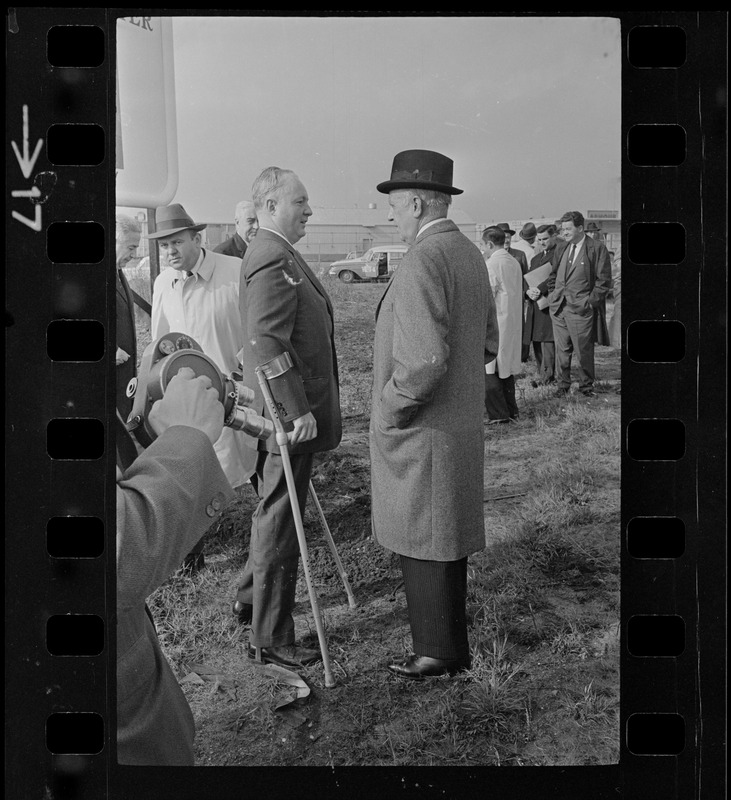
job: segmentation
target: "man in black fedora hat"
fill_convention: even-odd
[[[535,243],[537,232],[535,224],[529,221],[523,225],[518,233],[517,239],[511,237],[511,241],[512,249],[519,250],[525,254],[526,258],[526,263],[529,264],[535,252]]]
[[[502,222],[494,226],[504,231],[505,235],[505,241],[504,248],[506,252],[518,261],[523,275],[529,270],[529,260],[524,249],[515,247],[511,247],[512,239],[516,232],[506,222]],[[529,349],[523,346],[521,349],[521,362],[528,361],[530,353]],[[525,319],[525,307],[523,307],[523,319]]]
[[[518,261],[523,275],[528,271],[528,260],[525,253],[522,249],[511,247],[512,238],[516,232],[510,227],[508,223],[502,222],[494,226],[499,228],[505,232],[505,241],[504,248],[506,252]]]
[[[585,234],[591,238],[596,240],[601,241],[601,229],[597,226],[595,222],[590,221],[585,229]]]
[[[244,335],[239,308],[240,259],[211,251],[202,246],[201,233],[207,224],[195,222],[180,204],[173,204],[156,210],[156,230],[147,237],[157,242],[170,268],[162,270],[154,282],[151,321],[151,334],[153,341],[168,332],[178,332],[190,335],[215,362],[223,374],[229,374],[239,368],[238,353],[243,343]],[[247,483],[255,468],[255,455],[246,444],[247,435],[226,426],[214,446],[226,477],[234,488]],[[197,572],[204,564],[202,539],[187,556],[183,566]]]
[[[446,216],[453,195],[462,193],[452,185],[453,161],[440,153],[426,150],[407,150],[394,157],[390,180],[377,184],[378,191],[389,195],[389,220],[395,222],[401,238],[410,247],[377,307],[374,346],[374,375],[370,436],[373,534],[378,542],[400,556],[413,643],[413,655],[387,666],[398,677],[420,680],[426,677],[453,673],[470,667],[466,614],[467,557],[485,546],[483,510],[483,408],[485,364],[495,358],[499,344],[494,302],[485,265],[478,250]]]

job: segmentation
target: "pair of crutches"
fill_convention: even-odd
[[[303,569],[316,628],[324,668],[325,686],[330,688],[336,685],[332,672],[318,600],[310,575],[307,544],[288,449],[288,436],[281,420],[268,383],[264,368],[256,367],[256,373],[261,389],[271,415],[276,435],[276,441],[279,446],[302,560]],[[309,494],[318,512],[326,538],[345,588],[350,608],[356,608],[356,602],[345,571],[311,480],[309,486]]]

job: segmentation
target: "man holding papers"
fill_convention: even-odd
[[[545,384],[555,382],[555,349],[552,323],[548,306],[547,295],[553,290],[555,283],[555,275],[552,271],[554,259],[558,250],[558,258],[566,245],[564,241],[558,243],[556,226],[543,224],[537,228],[536,245],[537,252],[531,260],[528,272],[524,276],[526,288],[525,295],[527,299],[525,320],[523,330],[523,347],[532,345],[538,370],[538,383]]]

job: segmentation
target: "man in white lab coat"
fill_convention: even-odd
[[[523,283],[522,270],[518,261],[505,250],[505,231],[495,225],[485,229],[482,236],[484,256],[495,301],[499,332],[499,346],[497,358],[486,366],[485,391],[485,408],[490,423],[505,423],[518,420],[519,412],[515,397],[515,376],[521,372],[521,350],[523,319]]]

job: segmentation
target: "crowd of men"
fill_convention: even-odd
[[[533,385],[556,383],[555,396],[564,397],[570,393],[572,359],[575,354],[579,393],[587,398],[595,397],[594,344],[618,346],[619,319],[616,301],[612,339],[606,321],[606,298],[613,286],[612,261],[607,247],[586,230],[585,218],[577,210],[565,213],[555,224],[536,225],[527,222],[520,232],[520,240],[512,247],[514,232],[506,222],[487,227],[482,233],[482,246],[497,306],[500,331],[500,348],[495,365],[488,365],[485,402],[488,419],[493,424],[517,421],[519,415],[515,397],[515,377],[523,371],[521,364],[529,360],[531,347],[536,361],[538,378]]]
[[[315,453],[335,449],[342,436],[333,308],[326,290],[296,248],[312,213],[306,188],[293,171],[269,166],[254,181],[250,199],[237,205],[235,235],[211,252],[201,244],[203,228],[178,203],[157,210],[155,231],[147,236],[165,254],[168,267],[154,281],[151,320],[152,341],[173,330],[193,337],[224,374],[239,371],[255,395],[253,411],[268,414],[256,371],[287,359],[274,399],[287,434],[288,474],[278,438],[257,439],[223,426],[223,408],[209,378],[182,368],[150,411],[149,422],[157,437],[145,450],[129,434],[127,419],[136,388],[133,302],[122,271],[140,240],[139,224],[117,217],[117,305],[119,386],[117,398],[118,759],[127,764],[193,764],[193,716],[159,645],[145,599],[182,563],[201,568],[205,535],[241,485],[249,483],[259,500],[252,518],[249,553],[231,609],[239,623],[250,627],[248,655],[259,661],[295,669],[319,660],[320,653],[296,643],[292,611],[300,556],[288,484],[292,479],[300,514],[304,511]],[[508,224],[487,227],[483,235],[484,256],[447,216],[452,197],[463,192],[453,185],[453,160],[431,150],[406,150],[394,156],[390,179],[376,185],[389,199],[389,217],[410,249],[385,289],[376,311],[370,439],[373,535],[377,541],[400,557],[414,654],[385,666],[397,677],[414,680],[464,671],[471,665],[466,616],[467,558],[485,546],[483,510],[484,417],[497,422],[516,419],[515,382],[527,345],[532,345],[543,383],[555,382],[562,396],[569,392],[572,353],[576,351],[580,391],[590,396],[594,379],[593,343],[606,333],[603,303],[612,281],[606,248],[585,235],[582,215],[569,211],[561,220],[561,241],[554,226],[541,226],[512,247]],[[548,264],[544,281],[525,279]]]

